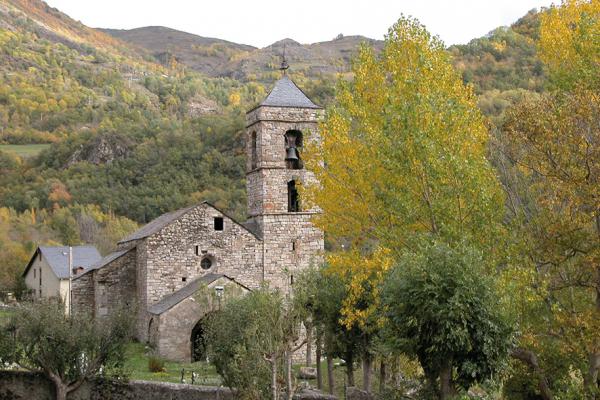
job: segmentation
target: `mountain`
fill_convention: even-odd
[[[485,115],[491,118],[492,122],[497,125],[501,123],[504,110],[511,104],[520,98],[545,91],[546,75],[542,62],[537,56],[536,42],[539,30],[539,12],[532,10],[510,26],[495,29],[485,36],[471,40],[468,44],[452,46],[448,49],[454,58],[454,66],[462,75],[465,82],[473,85],[476,93],[479,97],[479,107]]]
[[[284,49],[294,81],[319,105],[332,104],[337,76],[348,78],[352,56],[362,42],[381,50],[383,42],[357,36],[339,36],[333,40],[305,45],[286,38],[262,49],[159,27],[147,27],[127,31],[91,29],[39,0],[0,0],[0,232],[0,265],[12,265],[17,272],[36,243],[62,243],[95,242],[104,250],[129,230],[164,213],[205,199],[243,220],[245,212],[244,165],[244,112],[265,97],[272,82],[281,75],[278,69]],[[465,82],[473,85],[481,108],[494,124],[500,124],[505,108],[520,97],[544,91],[545,73],[536,55],[535,39],[538,29],[538,14],[532,11],[511,26],[499,28],[465,45],[448,48]],[[19,157],[3,144],[30,146],[35,143],[50,144],[37,157]],[[5,280],[0,266],[0,288]]]
[[[283,39],[261,49],[218,39],[204,37],[163,27],[143,27],[129,30],[100,29],[101,31],[149,52],[160,62],[166,65],[173,58],[178,62],[211,77],[228,77],[243,81],[256,81],[269,82],[273,80],[273,76],[278,74],[277,70],[283,53],[296,74],[311,78],[322,76],[331,76],[349,71],[350,61],[362,42],[381,50],[384,41],[371,39],[361,36],[339,36],[333,40],[310,44],[301,44],[291,39]]]
[[[255,47],[234,43],[219,39],[203,37],[165,27],[151,26],[128,30],[110,29],[100,29],[98,30],[148,52],[159,62],[164,65],[169,65],[172,59],[193,69],[212,77],[223,76],[222,71],[231,60],[256,49]]]

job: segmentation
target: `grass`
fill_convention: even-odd
[[[151,355],[151,350],[145,345],[138,343],[132,343],[127,346],[125,367],[129,374],[129,378],[133,380],[142,380],[181,383],[181,378],[182,368],[184,372],[185,383],[191,383],[191,375],[193,371],[196,375],[195,384],[200,385],[217,386],[221,384],[220,378],[217,374],[213,366],[205,362],[185,363],[165,361],[164,365],[165,369],[163,372],[150,372],[148,362]]]
[[[334,394],[340,399],[344,399],[344,386],[346,384],[346,369],[344,365],[340,365],[340,360],[335,358],[333,371],[334,379]],[[363,377],[361,365],[359,363],[355,365],[354,378],[356,387],[362,389]],[[327,364],[324,358],[321,363],[323,379],[323,386],[322,391],[325,393],[329,393],[329,383],[327,377]],[[373,369],[371,379],[371,390],[376,393],[379,389],[379,373]],[[298,379],[298,383],[303,382],[308,382],[309,385],[316,388],[317,384],[317,379],[307,380],[302,380]],[[300,368],[303,365],[296,365],[293,367],[295,376],[297,376]],[[316,367],[316,365],[312,365],[312,367]]]
[[[191,375],[192,371],[196,373],[195,384],[200,385],[217,386],[221,384],[221,380],[213,366],[204,362],[186,363],[165,361],[164,365],[165,369],[163,372],[158,372],[154,373],[149,371],[149,360],[151,357],[151,350],[143,344],[137,343],[130,343],[126,349],[126,358],[125,367],[129,374],[129,378],[134,380],[160,381],[164,382],[181,383],[181,376],[182,368],[185,372],[184,375],[185,383],[191,383]],[[338,398],[344,398],[345,367],[338,364],[340,360],[335,360],[334,375],[335,390],[334,391]],[[355,383],[358,388],[362,387],[362,371],[359,363],[355,367]],[[322,360],[323,384],[323,392],[328,392],[327,369],[326,361]],[[379,383],[379,377],[377,372],[373,371],[372,380],[372,390],[377,392]],[[312,387],[316,387],[317,383],[316,379],[308,380],[302,380],[298,379],[297,383],[306,382]],[[298,376],[299,368],[304,365],[294,365],[294,376]]]
[[[0,326],[7,322],[11,316],[13,312],[10,308],[0,308]]]
[[[14,153],[20,157],[27,158],[35,156],[45,149],[51,146],[48,144],[25,144],[23,145],[0,145],[0,151],[5,151]]]

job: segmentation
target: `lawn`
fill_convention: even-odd
[[[38,154],[43,150],[51,146],[49,144],[27,144],[23,145],[0,145],[0,150],[14,153],[23,158],[33,157]]]
[[[159,381],[177,383],[181,383],[182,370],[184,370],[184,375],[185,383],[191,383],[191,375],[193,371],[196,375],[195,384],[200,385],[217,386],[221,384],[220,378],[217,374],[213,366],[204,362],[184,363],[164,361],[164,372],[150,372],[148,366],[151,350],[145,345],[138,343],[132,343],[127,346],[125,367],[131,380],[142,380]]]
[[[9,319],[13,312],[10,308],[0,308],[0,326],[9,320]]]
[[[127,346],[125,367],[130,379],[135,380],[164,381],[163,382],[181,383],[181,374],[184,369],[184,375],[185,383],[191,383],[191,375],[192,371],[196,373],[195,384],[199,385],[216,386],[221,385],[221,379],[217,374],[213,366],[205,362],[185,363],[165,361],[163,372],[150,373],[148,365],[151,351],[146,345],[138,343],[132,343]],[[335,393],[339,398],[343,398],[345,379],[345,368],[339,365],[340,360],[336,360],[336,366],[334,367]],[[362,373],[360,364],[356,365],[355,380],[358,387],[362,387]],[[327,392],[328,388],[326,362],[324,359],[322,365],[324,387],[323,391]],[[372,387],[374,391],[378,391],[378,374],[374,371],[372,379]],[[317,383],[315,379],[304,381],[313,387],[316,387]],[[301,365],[294,365],[294,374],[296,377]],[[298,385],[302,380],[298,379]]]

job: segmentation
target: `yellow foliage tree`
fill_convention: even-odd
[[[458,73],[453,69],[450,58],[442,42],[428,33],[417,21],[402,17],[389,31],[382,54],[378,58],[370,48],[363,46],[353,65],[354,81],[339,83],[336,106],[330,109],[321,129],[322,142],[320,146],[309,145],[306,158],[308,168],[314,171],[320,184],[307,187],[304,194],[309,203],[317,205],[324,212],[314,220],[326,233],[334,245],[349,245],[350,253],[334,252],[328,259],[333,269],[349,275],[350,300],[346,302],[343,312],[348,324],[361,324],[368,320],[370,307],[357,307],[358,300],[366,294],[372,299],[379,278],[397,256],[426,236],[433,235],[453,244],[469,240],[491,251],[499,233],[499,220],[503,212],[503,195],[494,172],[485,156],[488,133],[471,88],[464,85]]]
[[[600,77],[600,1],[567,0],[560,6],[552,8],[541,17],[540,56],[546,63],[551,73],[554,89],[549,94],[524,100],[509,110],[503,130],[507,153],[514,163],[523,183],[511,196],[520,225],[517,230],[521,244],[520,262],[506,271],[510,286],[514,288],[514,304],[520,315],[522,356],[517,358],[526,362],[538,375],[540,392],[545,399],[553,398],[551,389],[561,390],[544,376],[543,369],[548,369],[548,361],[543,355],[559,353],[565,365],[561,374],[568,377],[569,367],[580,371],[588,398],[596,399],[599,391],[600,351]],[[574,381],[570,385],[582,396],[583,388]]]

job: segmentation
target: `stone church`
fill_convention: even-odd
[[[87,311],[100,318],[123,306],[136,310],[136,338],[153,346],[160,356],[173,360],[189,361],[202,357],[196,348],[197,336],[202,330],[202,318],[215,307],[221,296],[251,290],[266,284],[271,288],[289,292],[294,284],[294,275],[303,269],[321,263],[324,246],[323,233],[311,224],[311,218],[318,210],[303,208],[296,187],[314,180],[314,175],[303,167],[302,150],[306,140],[319,140],[317,129],[323,110],[306,96],[285,74],[275,85],[268,96],[246,115],[246,178],[248,205],[248,221],[236,221],[212,205],[205,202],[162,215],[118,243],[117,250],[74,278],[72,282],[72,302],[74,312]],[[197,294],[201,289],[211,294],[203,297]]]

